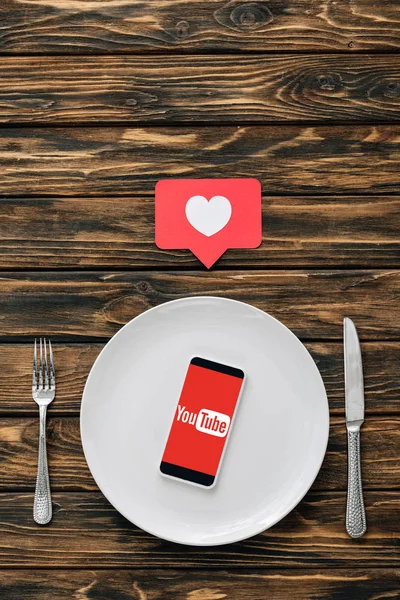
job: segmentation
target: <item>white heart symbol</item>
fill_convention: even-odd
[[[230,202],[225,196],[213,196],[209,201],[203,196],[198,195],[192,197],[187,201],[185,210],[188,221],[194,228],[205,236],[210,237],[224,228],[230,220],[232,212],[232,207]]]

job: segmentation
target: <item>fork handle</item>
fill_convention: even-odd
[[[346,529],[349,535],[353,538],[361,537],[365,533],[367,528],[363,497],[360,458],[360,426],[356,427],[348,427],[348,491],[347,500],[346,523]]]
[[[39,445],[38,467],[34,503],[33,514],[35,522],[42,525],[49,523],[52,517],[52,505],[47,461],[46,438],[46,418],[47,406],[39,406],[40,422]]]

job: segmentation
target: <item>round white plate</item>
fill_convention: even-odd
[[[122,328],[103,349],[92,368],[85,387],[81,411],[81,433],[85,456],[94,479],[105,496],[120,513],[139,527],[159,537],[182,544],[213,545],[230,543],[255,535],[275,524],[294,508],[311,486],[320,468],[327,446],[329,423],[328,403],[322,379],[310,354],[292,332],[271,316],[245,303],[214,297],[190,297],[166,303],[141,314]],[[190,359],[195,355],[242,368],[246,375],[244,389],[216,485],[211,489],[204,489],[159,475],[159,465]]]

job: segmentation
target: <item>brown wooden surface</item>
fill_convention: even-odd
[[[7,600],[265,600],[392,600],[400,595],[399,559],[400,277],[400,14],[398,2],[299,0],[270,1],[232,0],[154,0],[2,0],[0,4],[0,242],[0,598]],[[84,384],[93,362],[106,341],[130,319],[161,302],[196,294],[226,296],[249,302],[281,319],[303,340],[320,368],[328,393],[331,416],[330,444],[321,471],[306,498],[280,523],[248,541],[219,548],[193,548],[166,543],[134,527],[111,507],[96,487],[83,458],[79,432],[79,411]],[[163,177],[238,177],[259,177],[263,190],[263,244],[256,250],[229,250],[208,273],[188,251],[161,251],[154,246],[154,184]],[[346,474],[342,317],[353,317],[362,339],[366,408],[361,444],[368,532],[361,540],[351,540],[345,532]],[[49,411],[48,437],[54,516],[51,525],[39,528],[31,519],[38,439],[37,409],[30,397],[32,340],[35,335],[51,335],[56,350],[57,396]]]
[[[339,120],[344,121],[392,121],[400,117],[400,67],[398,55],[385,54],[380,56],[354,56],[332,55],[243,57],[239,62],[235,56],[191,56],[158,58],[96,57],[14,58],[0,64],[0,123],[38,123],[127,122],[251,122]]]
[[[400,45],[400,18],[396,2],[375,2],[371,0],[343,0],[337,3],[320,0],[285,0],[281,2],[234,0],[229,1],[203,0],[185,0],[179,3],[172,0],[156,0],[138,3],[122,0],[90,2],[90,0],[30,0],[24,3],[17,0],[2,0],[0,15],[3,25],[0,31],[0,49],[6,53],[75,53],[108,52],[121,53],[159,51],[191,52],[195,50],[286,51],[319,51],[336,49],[342,51],[387,50],[398,49]]]
[[[2,211],[0,246],[0,268],[29,268],[58,269],[127,267],[168,268],[171,264],[191,268],[199,266],[199,262],[190,251],[159,250],[154,243],[154,198],[140,197],[116,198],[26,198],[4,199],[0,201]],[[252,252],[237,250],[226,252],[214,268],[310,266],[319,267],[334,266],[383,267],[398,266],[400,253],[400,196],[362,196],[280,196],[263,198],[263,244]]]
[[[400,270],[377,271],[367,270],[274,271],[156,272],[151,271],[137,272],[36,272],[0,273],[0,314],[4,315],[0,323],[0,339],[14,336],[23,339],[41,335],[43,331],[58,341],[108,338],[118,331],[122,325],[145,310],[161,303],[186,296],[203,295],[223,296],[246,302],[268,312],[279,319],[303,339],[311,340],[317,338],[342,340],[344,315],[353,316],[362,340],[400,340]]]
[[[362,437],[362,464],[364,489],[400,489],[400,418],[379,415],[376,417],[370,416],[363,428]],[[89,472],[82,450],[78,418],[61,417],[48,419],[48,453],[53,490],[71,491],[78,490],[96,490],[97,487]],[[0,422],[0,437],[3,441],[0,456],[3,471],[0,477],[0,491],[34,489],[37,464],[38,427],[37,418],[2,418]],[[347,435],[344,416],[331,418],[330,436],[327,453],[320,472],[313,486],[313,490],[326,490],[345,491],[347,483],[347,459],[346,455]]]
[[[363,342],[362,346],[366,408],[367,415],[400,415],[400,379],[398,375],[400,360],[400,342]],[[57,373],[57,402],[53,402],[49,408],[50,416],[62,415],[77,416],[79,412],[84,385],[90,369],[104,344],[82,344],[54,344],[54,351]],[[32,348],[30,344],[22,344],[17,347],[12,344],[0,344],[0,359],[3,375],[0,379],[0,416],[37,416],[37,409],[30,396]],[[305,345],[312,355],[320,370],[327,390],[331,414],[340,417],[344,416],[344,392],[343,347],[341,342],[309,342]],[[15,359],[17,351],[19,360]]]
[[[53,494],[54,516],[50,527],[39,529],[32,519],[32,505],[33,493],[0,493],[0,567],[21,567],[94,568],[98,567],[155,568],[159,567],[170,568],[209,567],[214,569],[232,566],[257,570],[263,567],[297,568],[301,569],[329,567],[399,567],[400,555],[398,549],[400,497],[398,492],[371,491],[365,493],[365,502],[368,515],[368,532],[362,540],[354,541],[347,535],[344,525],[346,497],[344,492],[309,493],[293,511],[278,524],[260,535],[240,543],[218,547],[185,547],[160,540],[136,528],[113,509],[99,492],[57,492]],[[302,573],[299,569],[298,576],[301,582]]]
[[[223,571],[206,571],[190,570],[186,571],[160,570],[75,570],[72,577],[70,572],[65,570],[55,571],[4,570],[1,574],[3,584],[2,588],[8,600],[21,600],[21,595],[32,600],[68,600],[75,598],[82,600],[108,600],[112,598],[138,600],[223,600],[229,598],[240,600],[264,600],[268,598],[287,600],[289,589],[298,600],[309,600],[313,598],[320,600],[337,600],[337,598],[362,598],[362,600],[392,600],[400,595],[399,570],[385,568],[377,570],[355,568],[327,570],[321,569],[307,569],[301,577],[299,586],[299,575],[297,570],[280,571],[275,569],[264,570],[260,569],[256,572],[246,572],[236,568]]]
[[[153,195],[156,182],[164,177],[246,177],[250,174],[261,181],[264,194],[301,193],[391,193],[400,191],[400,125],[352,126],[339,125],[318,127],[278,126],[224,126],[141,128],[112,127],[92,128],[22,128],[0,129],[0,196],[18,196],[63,195],[68,196],[127,195]]]

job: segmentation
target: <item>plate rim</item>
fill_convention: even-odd
[[[307,348],[292,330],[278,319],[265,311],[249,303],[223,296],[205,295],[194,295],[192,296],[185,296],[161,303],[147,309],[135,316],[122,326],[106,343],[93,363],[85,383],[80,408],[80,430],[81,442],[85,460],[91,475],[102,494],[111,505],[117,511],[134,526],[159,539],[182,545],[204,547],[223,546],[243,541],[259,535],[274,526],[285,518],[302,500],[310,490],[318,475],[326,455],[329,440],[330,424],[330,417],[329,402],[324,381],[316,362]],[[134,522],[125,512],[119,508],[117,502],[111,501],[95,477],[90,466],[85,447],[83,428],[83,408],[89,382],[93,375],[96,366],[107,347],[123,330],[142,317],[167,305],[183,303],[199,300],[216,300],[223,303],[228,302],[242,305],[276,322],[287,331],[296,342],[308,355],[320,380],[324,394],[325,417],[326,421],[324,450],[313,477],[307,489],[299,494],[286,512],[266,527],[256,528],[249,533],[242,533],[232,537],[228,540],[220,541],[216,540],[212,541],[183,541],[173,536],[160,536],[148,527],[142,527],[138,522]]]

